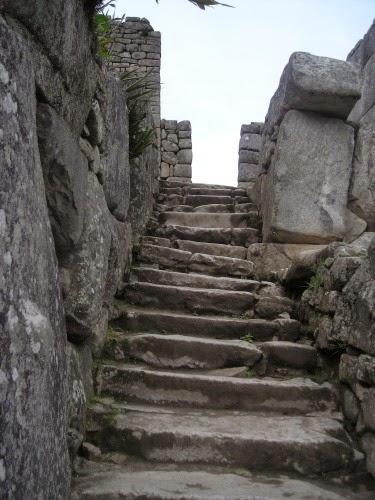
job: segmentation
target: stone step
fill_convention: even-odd
[[[167,225],[156,229],[156,236],[172,239],[179,239],[203,242],[223,244],[229,244],[247,247],[254,243],[258,243],[260,240],[260,234],[258,230],[253,228],[246,228],[242,229],[238,228],[201,228],[177,225]]]
[[[247,277],[252,277],[254,266],[252,262],[242,259],[195,253],[178,249],[146,244],[141,246],[138,256],[138,260],[142,263],[153,264],[163,267],[163,268],[202,272],[208,274]]]
[[[161,190],[162,189],[166,187],[177,187],[188,188],[189,186],[193,188],[198,188],[219,189],[223,189],[234,190],[238,188],[234,186],[221,185],[215,184],[195,183],[191,183],[174,181],[160,180],[159,182]]]
[[[208,204],[204,205],[198,206],[194,208],[191,207],[194,212],[199,213],[232,213],[234,212],[233,205],[231,204]]]
[[[168,311],[153,310],[133,307],[127,307],[114,322],[115,326],[125,331],[149,333],[165,333],[224,339],[239,339],[243,337],[251,338],[255,341],[282,340],[295,341],[301,336],[301,326],[298,321],[290,319],[282,319],[274,320],[225,318],[218,316],[206,317]]]
[[[150,463],[145,462],[141,464],[138,458],[136,467],[131,463],[127,466],[113,468],[100,463],[98,468],[89,471],[84,470],[82,475],[75,479],[71,500],[114,500],[120,499],[143,500],[147,499],[158,500],[241,500],[278,500],[282,499],[297,500],[341,500],[345,499],[368,500],[373,500],[373,491],[362,490],[360,499],[355,493],[356,489],[350,486],[337,486],[337,484],[315,480],[302,479],[293,475],[289,477],[285,474],[263,474],[259,472],[252,473],[244,470],[228,470],[228,468],[198,465]],[[100,441],[100,434],[95,432],[95,436]]]
[[[211,255],[221,256],[234,258],[246,260],[247,256],[247,250],[244,246],[227,245],[211,243],[199,242],[192,241],[186,240],[178,240],[174,243],[176,243],[177,248],[194,253],[201,253]]]
[[[186,195],[184,198],[184,204],[189,205],[195,207],[206,205],[222,205],[230,207],[233,207],[233,200],[231,196],[207,195]]]
[[[268,341],[257,345],[264,353],[270,362],[276,365],[299,369],[313,370],[317,367],[318,357],[317,350],[312,346],[284,341]]]
[[[272,285],[270,283],[251,280],[210,276],[194,273],[185,273],[154,269],[145,267],[132,268],[132,274],[131,281],[138,281],[152,283],[156,283],[164,285],[171,285],[198,288],[206,288],[260,293]]]
[[[236,203],[235,205],[235,209],[234,211],[238,213],[247,213],[253,211],[258,211],[258,210],[255,204],[248,202],[249,203],[246,202],[242,203]]]
[[[189,186],[186,190],[186,192],[192,195],[196,195],[207,196],[211,195],[218,196],[232,196],[234,192],[234,188],[223,188],[204,186],[206,187],[201,187]],[[245,193],[246,195],[246,190]]]
[[[325,415],[318,415],[314,417],[265,415],[249,414],[240,411],[236,412],[169,409],[126,405],[117,405],[113,411],[98,403],[89,408],[89,438],[105,452],[125,452],[152,462],[183,464],[207,464],[221,466],[243,467],[251,471],[270,472],[296,472],[308,476],[319,475],[340,470],[344,472],[353,468],[355,461],[355,454],[347,435],[341,423]],[[239,497],[235,488],[231,498],[255,498],[247,496]],[[225,498],[221,495],[208,498]]]
[[[245,379],[156,370],[139,366],[123,364],[113,364],[109,362],[98,365],[96,380],[98,395],[119,398],[131,402],[172,406],[214,409],[229,409],[238,410],[274,412],[285,414],[306,414],[319,411],[334,411],[337,406],[337,396],[333,387],[327,383],[320,385],[308,379],[299,378],[281,381],[268,378],[259,379],[253,378]]]
[[[263,356],[262,351],[253,344],[239,340],[223,340],[199,338],[177,335],[143,334],[127,336],[129,357],[142,361],[155,368],[170,369],[199,369],[206,370],[238,366],[245,366],[250,367],[256,364]]]
[[[212,213],[168,212],[164,212],[160,214],[159,219],[160,224],[165,225],[178,225],[201,228],[237,228],[258,227],[258,212],[235,214],[237,213]]]
[[[208,289],[204,289],[147,283],[137,282],[126,286],[123,297],[127,303],[153,308],[182,311],[200,314],[235,315],[239,315],[255,308],[256,300],[254,294],[249,292]]]

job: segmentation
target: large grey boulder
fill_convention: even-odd
[[[375,105],[360,123],[360,127],[357,136],[353,164],[353,169],[349,197],[349,206],[352,211],[367,222],[368,231],[375,231]]]
[[[2,5],[5,12],[19,21],[29,32],[22,28],[22,35],[27,38],[32,48],[31,54],[36,70],[36,79],[39,93],[43,94],[43,99],[53,106],[66,120],[71,125],[73,133],[80,133],[90,110],[92,98],[94,94],[99,73],[99,69],[95,61],[95,46],[94,37],[87,5],[81,0],[36,0],[32,2],[26,2],[22,0],[3,0]]]
[[[270,163],[278,133],[278,128],[287,112],[291,109],[313,111],[327,115],[346,119],[356,102],[360,98],[362,89],[362,76],[361,67],[357,64],[324,57],[315,56],[305,52],[297,52],[292,54],[288,64],[285,68],[280,80],[279,86],[271,101],[265,122],[261,155],[261,164],[267,167]]]
[[[88,184],[88,203],[82,236],[80,241],[74,250],[64,261],[62,271],[68,338],[71,342],[79,343],[89,339],[93,346],[94,352],[98,353],[104,342],[107,328],[108,310],[117,288],[120,284],[123,273],[129,257],[129,246],[131,239],[131,231],[128,224],[123,224],[117,221],[109,212],[102,188],[94,174],[90,172]]]
[[[69,481],[68,457],[66,439],[66,335],[53,239],[49,221],[37,141],[34,75],[30,55],[21,38],[0,18],[0,143],[0,342],[1,346],[0,369],[0,497],[5,500],[28,498],[62,499],[68,497]]]
[[[130,199],[130,176],[129,153],[129,142],[128,119],[124,85],[117,79],[108,73],[105,82],[101,97],[101,109],[104,119],[104,138],[100,148],[103,153],[101,159],[102,169],[101,180],[108,207],[111,213],[120,221],[125,221],[128,211]]]
[[[78,243],[82,233],[84,214],[86,207],[86,199],[88,172],[88,162],[81,151],[77,140],[72,134],[65,121],[57,115],[53,108],[46,104],[38,104],[37,124],[39,147],[43,171],[49,215],[55,242],[56,250],[59,255],[67,253]]]
[[[347,221],[348,217],[347,202],[354,142],[354,130],[340,120],[324,117],[314,113],[289,111],[281,125],[273,162],[265,181],[262,204],[263,212],[263,236],[265,242],[305,243],[320,244],[343,239],[347,231]]]
[[[375,73],[375,54],[373,54],[368,61],[363,70],[363,81],[362,94],[361,99],[357,101],[350,114],[348,117],[348,122],[356,126],[358,126],[361,120],[369,111],[375,104],[375,91],[374,87]]]
[[[357,63],[364,67],[368,61],[371,56],[375,53],[375,19],[371,26],[366,34],[362,40],[360,40],[349,54],[346,61]]]

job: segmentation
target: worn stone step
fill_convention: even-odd
[[[218,316],[204,317],[170,311],[151,310],[142,308],[126,307],[125,311],[114,322],[116,326],[126,331],[150,333],[166,333],[226,339],[238,339],[247,336],[255,341],[264,341],[276,339],[294,341],[298,339],[301,333],[301,325],[298,321],[290,319],[280,319],[271,321],[259,319],[245,319],[225,318]]]
[[[250,367],[257,363],[263,356],[262,351],[253,344],[244,341],[236,340],[223,340],[200,338],[177,335],[143,334],[128,337],[129,355],[133,358],[140,360],[147,364],[157,368],[172,369],[214,369],[237,366],[246,366]]]
[[[241,291],[257,293],[264,293],[261,291],[273,286],[269,283],[252,280],[223,277],[216,277],[208,275],[204,275],[195,273],[186,273],[155,269],[144,267],[132,268],[132,275],[131,280],[152,283],[156,283],[164,285],[171,285],[187,287],[219,289],[226,290]]]
[[[233,200],[231,196],[209,195],[186,195],[184,198],[184,203],[193,207],[196,207],[206,205],[217,205],[215,204],[231,207],[233,206]]]
[[[179,239],[212,243],[225,244],[229,244],[248,247],[254,243],[258,243],[260,239],[260,234],[258,230],[254,228],[204,228],[176,225],[166,225],[156,229],[156,236],[172,239]]]
[[[191,186],[186,189],[187,193],[193,195],[210,196],[208,195],[215,196],[232,196],[234,189],[232,188],[223,188],[206,186],[204,187],[199,187]]]
[[[238,276],[248,278],[253,276],[254,264],[248,260],[236,258],[202,254],[198,253],[194,254],[191,252],[178,249],[146,244],[141,246],[138,256],[139,262],[151,264],[155,264],[164,268],[181,270],[202,272],[208,274],[219,275]]]
[[[125,289],[123,296],[126,302],[137,305],[155,308],[190,312],[198,314],[209,314],[238,315],[254,309],[256,301],[255,295],[249,292],[208,289],[204,289],[147,283],[137,282],[128,284]]]
[[[281,366],[285,366],[293,368],[311,370],[315,369],[317,366],[318,356],[316,348],[312,346],[284,341],[272,341],[259,344],[257,345],[265,354],[271,363]]]
[[[187,212],[193,212],[194,210],[192,206],[188,205],[183,205],[183,204],[181,205],[177,205],[168,210],[163,210],[163,212],[171,211],[172,212],[180,212],[184,213]]]
[[[361,497],[357,496],[352,486],[341,486],[320,480],[311,480],[298,478],[293,475],[288,477],[286,473],[264,474],[259,472],[231,471],[227,467],[180,464],[142,462],[138,458],[136,467],[131,463],[126,466],[111,468],[102,464],[97,468],[89,471],[84,470],[82,475],[75,479],[71,500],[114,500],[120,499],[143,500],[147,499],[158,500],[241,500],[278,500],[282,499],[297,500],[373,500],[373,492],[361,490]],[[100,436],[97,431],[94,435],[100,442]],[[121,431],[117,430],[116,435]]]
[[[234,208],[234,212],[241,213],[247,213],[253,211],[258,211],[258,210],[255,204],[247,202],[243,202],[245,203],[235,203]]]
[[[348,471],[353,467],[355,460],[354,451],[342,424],[329,416],[319,415],[314,417],[294,416],[258,415],[235,412],[187,410],[157,408],[151,409],[139,406],[120,405],[112,412],[98,404],[90,406],[89,415],[89,438],[105,452],[123,451],[152,462],[172,462],[176,464],[209,464],[213,465],[243,467],[251,471],[270,472],[295,472],[309,476],[338,471]],[[240,498],[254,498],[247,495]],[[232,494],[237,495],[235,489]]]
[[[177,240],[176,243],[177,248],[181,250],[189,251],[193,253],[201,253],[211,255],[221,256],[247,260],[247,250],[244,246],[227,245],[211,243],[199,242],[192,241],[186,240]]]
[[[237,228],[258,227],[259,217],[257,212],[245,213],[235,214],[237,213],[218,213],[174,212],[164,212],[160,214],[159,219],[160,224],[165,225],[178,225],[202,228]]]
[[[232,213],[234,212],[234,208],[233,204],[207,204],[199,206],[193,208],[193,212],[200,213]]]
[[[271,411],[286,414],[305,414],[318,411],[334,411],[337,406],[337,398],[336,393],[332,386],[327,383],[320,385],[308,379],[301,378],[281,381],[269,378],[259,379],[254,378],[244,379],[233,378],[155,370],[138,366],[123,364],[108,364],[100,364],[97,370],[97,390],[99,395],[120,398],[130,402],[165,405],[181,407],[189,407],[213,409],[236,409],[252,411]]]

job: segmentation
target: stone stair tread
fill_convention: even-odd
[[[176,243],[177,247],[182,250],[189,251],[193,253],[201,253],[206,254],[226,257],[237,258],[245,260],[247,259],[247,250],[244,246],[228,245],[213,243],[209,243],[199,242],[187,240],[177,240]]]
[[[167,370],[156,369],[133,364],[104,362],[98,367],[97,376],[97,385],[99,395],[124,398],[131,402],[172,406],[217,409],[233,409],[253,411],[270,411],[288,414],[304,414],[319,411],[331,411],[337,408],[337,396],[333,386],[327,383],[320,385],[310,379],[300,378],[285,380],[276,380],[269,378],[234,379],[230,377],[203,375],[192,372],[184,373]]]
[[[318,356],[317,349],[312,346],[285,341],[270,341],[257,344],[260,349],[265,352],[270,359],[276,363],[295,368],[313,369],[317,366]]]
[[[203,228],[245,228],[254,226],[256,229],[256,221],[258,217],[258,213],[209,213],[187,212],[162,212],[159,217],[160,223],[166,225],[178,225]]]
[[[159,500],[278,500],[282,498],[296,500],[370,500],[370,496],[358,496],[350,489],[331,484],[327,482],[310,480],[284,474],[256,474],[243,470],[204,466],[193,466],[186,464],[161,464],[142,462],[141,466],[138,461],[136,465],[130,464],[126,466],[118,467],[102,464],[90,464],[91,468],[90,473],[86,471],[76,479],[71,500],[84,500],[123,499],[142,500],[146,499]]]
[[[216,203],[214,204],[203,204],[194,208],[193,207],[193,212],[198,213],[232,213],[235,211],[233,205],[229,204],[220,204]]]
[[[252,366],[262,358],[262,351],[253,344],[239,340],[223,340],[193,337],[178,335],[143,334],[129,337],[128,336],[129,355],[133,358],[138,359],[149,365],[159,368],[176,369],[182,368],[197,369],[214,369],[226,367],[243,366]]]
[[[260,237],[259,230],[252,228],[203,228],[180,225],[176,224],[176,225],[169,224],[156,228],[156,236],[167,238],[182,239],[186,240],[225,244],[231,244],[248,247],[251,244],[259,242]]]
[[[136,282],[128,285],[124,291],[124,297],[127,302],[144,306],[172,309],[173,310],[186,310],[195,313],[200,313],[207,314],[211,313],[222,314],[241,314],[255,307],[255,297],[253,293],[249,292],[216,289],[198,288],[170,285],[164,285],[152,283]]]
[[[132,279],[136,278],[140,281],[154,283],[194,287],[204,289],[202,288],[218,289],[244,291],[258,293],[262,288],[270,285],[256,280],[225,277],[218,277],[197,273],[186,273],[174,271],[156,269],[140,266],[132,269]]]
[[[112,411],[110,419],[106,419],[105,409],[98,404],[90,407],[90,419],[93,423],[91,435],[100,447],[106,451],[124,451],[154,462],[195,463],[206,463],[220,465],[245,467],[251,470],[270,471],[293,471],[310,475],[335,471],[339,468],[348,470],[354,461],[354,451],[342,424],[328,415],[306,416],[284,416],[272,414],[255,414],[233,411],[229,413],[212,410],[196,410],[138,406],[134,405],[118,405],[116,410]],[[110,429],[111,439],[107,438]],[[101,434],[101,425],[105,426]],[[113,443],[117,450],[112,450]],[[126,448],[121,450],[116,447]]]
[[[180,312],[131,306],[126,308],[126,314],[122,315],[116,320],[116,324],[126,331],[136,331],[146,333],[162,333],[185,334],[190,336],[211,337],[215,338],[238,339],[249,334],[255,340],[271,340],[277,338],[282,339],[295,340],[299,337],[301,325],[297,320],[284,320],[244,319],[225,317],[219,315],[201,316]]]
[[[186,194],[183,199],[185,204],[195,208],[196,207],[206,205],[222,205],[227,206],[232,208],[234,200],[231,196],[225,195],[218,195],[212,194],[202,195]]]

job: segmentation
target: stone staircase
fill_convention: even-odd
[[[130,278],[130,282],[117,304],[102,361],[98,364],[96,378],[97,397],[89,406],[88,440],[102,451],[97,464],[85,463],[85,475],[78,480],[73,498],[96,499],[144,498],[151,499],[277,499],[281,498],[312,499],[371,498],[365,490],[358,492],[349,479],[344,485],[337,483],[337,477],[350,477],[361,468],[362,458],[344,428],[338,411],[336,390],[331,384],[314,381],[318,366],[318,353],[303,333],[300,323],[294,318],[295,305],[279,284],[254,280],[254,264],[247,257],[247,246],[259,241],[259,214],[242,189],[222,186],[163,182],[158,200],[152,234],[143,238]],[[90,458],[96,448],[85,445]]]

